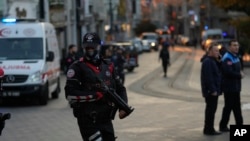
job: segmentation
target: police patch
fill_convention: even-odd
[[[231,61],[227,61],[227,62],[228,65],[232,65],[232,62]]]
[[[93,42],[93,37],[94,39],[93,35],[89,34],[88,34],[86,38],[87,38],[87,42]]]
[[[108,71],[106,71],[106,76],[110,77],[111,75],[112,74]]]
[[[67,77],[70,78],[74,76],[75,75],[75,71],[73,69],[69,69],[67,72]]]

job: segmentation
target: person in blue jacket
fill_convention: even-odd
[[[206,105],[205,110],[205,116],[203,133],[206,135],[218,135],[222,133],[216,131],[214,128],[214,122],[215,114],[217,109],[218,99],[219,95],[221,95],[221,77],[220,62],[218,62],[219,55],[219,49],[217,45],[216,44],[212,44],[209,48],[206,55],[205,54],[201,60],[202,64],[201,69],[201,86],[202,94],[205,100]]]
[[[227,125],[228,125],[229,120],[231,111],[233,111],[233,112],[235,119],[236,125],[241,125],[243,124],[243,120],[241,108],[241,101],[240,97],[241,87],[241,80],[244,76],[244,72],[243,74],[241,67],[242,68],[240,60],[238,56],[239,48],[239,44],[237,40],[234,39],[230,41],[230,45],[227,52],[223,55],[222,60],[222,90],[224,94],[224,106],[222,114],[222,117],[219,125],[220,131],[225,132],[231,131],[230,130]]]

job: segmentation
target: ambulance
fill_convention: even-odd
[[[38,100],[39,104],[44,105],[48,103],[49,98],[58,98],[60,93],[60,57],[58,43],[55,31],[55,29],[52,24],[48,23],[40,22],[33,20],[25,20],[7,19],[3,19],[0,23],[0,67],[4,70],[5,74],[3,78],[3,92],[0,97],[4,102],[5,99],[24,98],[29,98]]]

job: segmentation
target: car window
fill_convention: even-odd
[[[156,39],[157,37],[153,35],[143,35],[142,39]]]

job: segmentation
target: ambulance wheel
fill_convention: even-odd
[[[58,78],[57,83],[57,87],[55,91],[53,92],[52,93],[52,97],[53,99],[57,99],[59,96],[61,90],[60,87],[60,78]]]
[[[42,91],[40,97],[39,96],[39,101],[40,105],[47,105],[49,96],[49,88],[47,83],[46,85]]]

